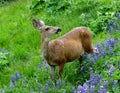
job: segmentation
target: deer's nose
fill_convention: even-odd
[[[61,29],[59,28],[58,27],[57,32],[61,32]]]

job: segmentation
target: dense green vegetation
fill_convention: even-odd
[[[96,93],[104,93],[100,91],[111,93],[119,93],[120,89],[120,5],[120,1],[118,0],[76,0],[34,0],[2,0],[0,3],[0,93],[30,93],[72,93],[84,93],[85,89],[89,89],[87,90],[90,91],[85,93],[93,93],[92,90]],[[53,39],[61,36],[68,32],[73,28],[79,26],[86,26],[92,31],[93,35],[93,45],[99,49],[100,53],[97,55],[93,54],[89,55],[87,54],[83,55],[84,57],[84,61],[80,63],[76,60],[74,62],[66,64],[65,69],[63,76],[63,80],[61,86],[57,80],[56,85],[50,78],[49,73],[50,69],[48,65],[47,65],[42,62],[42,58],[40,44],[41,46],[40,34],[33,26],[31,21],[33,18],[38,19],[42,19],[47,25],[58,26],[62,28],[62,32],[50,39]],[[89,87],[85,87],[86,84]],[[57,75],[57,70],[56,73]]]

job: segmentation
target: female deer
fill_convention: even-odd
[[[61,32],[61,29],[58,27],[49,26],[45,25],[43,21],[39,20],[38,21],[34,20],[33,21],[32,20],[34,27],[38,29],[41,33],[42,47],[42,53],[45,59],[50,66],[51,68],[51,78],[54,79],[55,79],[55,66],[58,66],[59,68],[59,78],[61,78],[61,74],[63,73],[64,66],[66,62],[70,62],[74,60],[79,58],[84,52],[91,53],[95,52],[98,53],[97,49],[92,47],[92,36],[90,31],[85,27],[77,27],[73,29],[69,32],[63,36],[54,40],[50,41],[50,37]]]

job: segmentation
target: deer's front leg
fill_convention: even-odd
[[[55,77],[55,66],[50,66],[51,68],[51,79],[53,79],[54,81]]]

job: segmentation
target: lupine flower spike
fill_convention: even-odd
[[[114,72],[114,67],[111,63],[109,73],[109,74],[107,75],[112,76]]]
[[[85,90],[83,86],[79,85],[78,88],[78,93],[85,93]]]
[[[76,91],[75,87],[73,87],[71,92],[74,93],[76,93]]]

